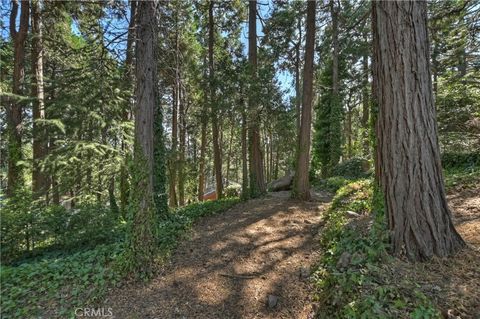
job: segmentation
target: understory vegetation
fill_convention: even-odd
[[[316,187],[336,192],[330,207],[325,213],[325,225],[322,231],[321,243],[323,255],[312,277],[316,291],[315,295],[321,311],[316,315],[320,318],[441,318],[443,313],[434,300],[440,299],[437,295],[442,294],[438,284],[422,285],[417,282],[420,271],[411,271],[417,266],[403,263],[389,254],[389,238],[386,223],[382,194],[375,188],[373,179],[351,179],[340,176],[335,176],[318,182]],[[455,188],[472,189],[480,185],[480,166],[476,154],[450,154],[442,156],[447,190]],[[395,272],[397,268],[408,269],[402,274]],[[427,290],[428,286],[434,287],[433,293]]]
[[[77,233],[87,233],[90,225],[86,220],[95,214],[78,213],[85,218],[80,221],[68,220],[65,224],[76,223],[77,227],[71,229],[54,228],[45,228],[51,236],[39,244],[43,249],[27,259],[12,260],[12,265],[1,265],[1,296],[1,318],[21,318],[44,317],[69,318],[74,317],[74,308],[94,304],[111,288],[121,284],[125,279],[123,254],[125,250],[123,238],[125,239],[123,223],[118,221],[115,228],[119,235],[106,240],[112,229],[104,229],[103,236],[97,236],[90,239],[90,249],[85,248],[85,242],[81,240],[75,241]],[[188,231],[198,218],[222,212],[239,202],[239,198],[228,198],[222,200],[197,203],[174,210],[159,226],[159,241],[158,266],[167,258],[178,242]],[[69,238],[67,243],[60,245],[57,238]],[[98,215],[102,217],[102,210],[97,210]],[[60,229],[63,233],[55,233]],[[113,242],[114,237],[117,241]]]

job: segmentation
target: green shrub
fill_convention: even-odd
[[[353,158],[343,161],[335,166],[332,171],[332,175],[336,176],[340,176],[348,178],[364,178],[368,176],[369,166],[370,166],[368,160],[361,158]]]
[[[99,244],[113,243],[124,236],[123,227],[118,218],[109,208],[100,205],[88,204],[69,211],[62,206],[32,207],[31,202],[31,196],[28,192],[24,193],[17,192],[17,196],[11,199],[6,200],[1,214],[2,222],[1,249],[2,263],[21,262],[26,258],[35,257],[52,250],[74,250],[91,248]]]
[[[225,197],[236,197],[240,196],[241,190],[241,185],[237,184],[230,184],[232,185],[228,185],[225,189]]]
[[[325,179],[321,179],[317,181],[314,181],[313,184],[318,188],[330,191],[331,192],[335,192],[342,187],[352,182],[352,180],[339,176],[335,176]]]

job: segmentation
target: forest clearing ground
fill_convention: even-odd
[[[311,291],[306,273],[319,258],[319,241],[318,234],[322,219],[321,215],[331,198],[329,193],[315,193],[315,200],[310,202],[302,202],[291,200],[288,192],[271,193],[264,198],[252,200],[242,203],[223,213],[202,219],[195,225],[190,239],[182,242],[157,277],[145,284],[140,283],[128,285],[115,290],[104,300],[104,307],[112,307],[114,318],[124,319],[153,318],[307,318],[312,314]],[[278,304],[273,307],[266,306],[269,294],[278,297]]]

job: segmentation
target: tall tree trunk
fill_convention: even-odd
[[[338,11],[335,5],[334,0],[330,0],[330,7],[332,19],[332,45],[333,49],[332,54],[332,92],[334,99],[338,99],[339,91],[339,46],[338,35],[339,31],[338,26]]]
[[[249,139],[250,155],[249,159],[250,163],[250,193],[251,197],[257,197],[265,193],[266,189],[263,165],[263,157],[261,149],[261,144],[260,125],[259,120],[260,116],[257,103],[256,96],[257,92],[252,92],[249,96]],[[257,46],[256,23],[257,1],[253,0],[249,2],[249,28],[248,55],[252,78],[250,83],[256,83],[257,71]]]
[[[46,139],[46,132],[38,122],[45,119],[44,94],[43,67],[43,54],[42,31],[42,26],[39,0],[33,0],[31,10],[32,18],[32,96],[36,98],[32,103],[33,131],[33,159],[32,182],[32,191],[35,199],[46,195],[47,189],[47,180],[46,176],[41,169],[39,163],[45,157],[47,148]]]
[[[303,100],[300,137],[297,158],[297,163],[294,188],[292,196],[302,200],[310,200],[309,166],[310,158],[310,145],[312,113],[313,89],[313,70],[315,39],[315,23],[316,1],[309,1],[307,5],[306,45],[305,50],[303,93]]]
[[[137,1],[131,1],[130,8],[130,18],[126,48],[125,69],[124,74],[126,89],[130,93],[135,82],[134,69],[134,50],[137,10]],[[128,204],[129,194],[128,167],[129,156],[125,156],[125,158],[120,169],[120,179],[119,183],[120,193],[120,211],[123,217],[126,218],[126,211]],[[128,121],[134,105],[130,102],[128,102],[128,107],[123,114],[123,120]],[[129,154],[126,148],[126,142],[122,140],[121,148],[126,155]]]
[[[218,108],[215,91],[216,89],[214,73],[214,18],[213,13],[214,1],[209,1],[209,41],[208,45],[209,57],[209,69],[210,91],[210,102],[211,110],[212,128],[212,132],[214,159],[214,166],[216,186],[216,191],[217,199],[221,199],[223,196],[223,189],[222,168],[221,153],[219,139],[218,117],[217,116]]]
[[[15,96],[13,101],[6,108],[6,113],[8,129],[8,151],[9,157],[7,179],[7,196],[13,196],[17,188],[24,186],[23,168],[19,163],[22,159],[22,117],[23,109],[22,102],[17,98],[24,93],[23,89],[25,77],[25,41],[28,33],[30,2],[25,0],[21,2],[20,24],[18,32],[16,29],[16,22],[18,10],[18,0],[12,0],[12,9],[10,17],[10,33],[14,43],[14,60],[13,83],[12,91]]]
[[[157,43],[156,36],[156,1],[138,2],[137,10],[138,18],[136,45],[136,92],[134,158],[132,174],[132,188],[130,201],[131,217],[128,240],[129,254],[133,270],[143,273],[150,272],[155,255],[156,239],[156,222],[155,211],[153,171],[154,165],[154,123],[155,109],[161,110],[157,106],[158,100],[156,67],[156,47]]]
[[[365,52],[362,58],[362,69],[363,75],[362,73],[363,78],[362,89],[362,116],[361,123],[363,131],[363,152],[364,156],[369,156],[370,152],[369,131],[369,121],[370,113],[369,115],[370,105],[370,101],[368,89],[369,81],[368,55],[366,52]],[[364,38],[365,43],[368,43],[368,39],[365,33]]]
[[[232,121],[230,131],[230,135],[228,149],[228,153],[226,169],[226,180],[228,184],[228,182],[230,178],[230,167],[232,154],[233,138],[235,126],[233,120]]]
[[[380,184],[384,194],[393,251],[394,255],[405,255],[411,260],[424,260],[434,255],[443,256],[451,255],[464,246],[464,242],[454,228],[446,199],[437,136],[437,128],[429,62],[429,50],[427,24],[427,3],[423,1],[384,1],[373,2],[374,62],[374,87],[379,110],[376,126],[377,136],[377,150]]]
[[[178,181],[179,203],[180,207],[185,205],[185,169],[185,162],[186,140],[186,109],[185,105],[186,101],[185,92],[181,87],[179,91],[180,95],[179,118],[179,150],[178,173]]]
[[[246,200],[249,196],[249,186],[248,165],[248,148],[247,133],[248,129],[247,124],[247,115],[245,110],[243,110],[242,115],[241,139],[242,162],[242,189],[241,198]]]
[[[300,51],[302,40],[302,29],[301,22],[302,18],[300,14],[297,21],[297,29],[299,34],[298,41],[295,46],[295,96],[296,118],[296,122],[297,136],[300,136],[300,131],[301,109],[301,103],[302,103],[301,99],[300,80],[300,76],[301,60]]]
[[[177,206],[176,183],[177,154],[178,134],[178,91],[177,80],[175,80],[175,83],[172,88],[172,99],[173,103],[172,110],[172,124],[171,149],[169,171],[169,204],[172,208]],[[176,78],[178,75],[176,73]]]

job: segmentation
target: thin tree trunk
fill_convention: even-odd
[[[169,171],[170,171],[169,178],[169,204],[172,208],[177,206],[176,183],[177,154],[178,134],[178,86],[177,80],[174,81],[177,82],[173,85],[172,90],[173,95],[172,98],[173,103],[172,110],[172,124],[171,149]],[[176,73],[176,78],[178,75]]]
[[[179,150],[178,173],[178,181],[179,203],[180,207],[185,205],[185,168],[185,161],[186,139],[186,109],[185,107],[186,99],[184,90],[180,89],[179,93],[184,92],[181,95],[179,110],[179,142]]]
[[[10,17],[10,32],[14,45],[14,59],[13,82],[12,93],[16,95],[6,108],[6,113],[8,129],[8,151],[9,157],[7,179],[7,189],[6,194],[10,197],[14,195],[17,188],[24,186],[23,168],[19,163],[22,159],[22,117],[23,109],[22,102],[18,101],[18,97],[24,94],[25,69],[25,43],[28,31],[30,7],[30,1],[21,1],[20,23],[19,30],[16,30],[16,22],[18,10],[18,0],[12,2],[12,9]]]
[[[209,5],[209,42],[208,46],[209,54],[209,69],[210,91],[210,101],[212,125],[212,132],[214,159],[214,166],[216,186],[216,193],[217,199],[221,199],[223,196],[222,164],[221,157],[221,153],[219,139],[219,133],[217,111],[218,108],[216,98],[215,87],[214,64],[214,19],[213,12],[214,2],[210,0]]]
[[[316,1],[309,1],[307,5],[307,15],[306,40],[304,70],[303,95],[303,101],[301,123],[301,128],[297,158],[297,163],[295,179],[295,184],[292,196],[302,200],[310,200],[309,166],[310,160],[310,147],[312,112],[313,90],[313,69],[315,42],[315,23]]]
[[[130,8],[130,19],[127,39],[124,77],[127,91],[130,92],[135,83],[134,68],[134,50],[137,10],[137,1],[131,1]],[[129,193],[128,171],[127,170],[129,157],[125,156],[124,162],[122,164],[120,170],[120,211],[123,217],[126,218],[126,210],[128,205]],[[128,121],[134,105],[130,102],[128,102],[128,108],[123,115],[123,120]],[[126,142],[122,139],[121,149],[127,155]]]
[[[232,154],[233,137],[234,131],[235,126],[233,122],[233,120],[231,124],[230,135],[230,139],[229,139],[227,163],[226,170],[226,179],[228,184],[228,182],[230,177],[229,172],[230,174],[230,166]]]
[[[45,158],[47,146],[46,141],[46,132],[38,122],[45,119],[44,96],[43,65],[43,54],[42,31],[42,26],[39,0],[33,0],[31,9],[32,15],[32,96],[36,98],[32,105],[33,129],[33,159],[32,182],[32,190],[34,198],[38,198],[46,195],[47,189],[47,181],[46,176],[42,171],[39,162]]]
[[[379,110],[376,126],[377,136],[377,153],[380,184],[384,194],[393,251],[394,255],[405,255],[411,260],[426,260],[434,255],[442,257],[453,254],[464,246],[464,242],[454,228],[446,199],[437,136],[437,128],[429,62],[429,50],[427,24],[427,3],[423,1],[384,1],[373,2],[374,62],[374,88]]]
[[[369,115],[370,105],[370,100],[368,92],[369,73],[368,62],[368,56],[366,52],[365,52],[362,58],[362,70],[363,74],[362,93],[362,118],[361,123],[363,131],[364,131],[363,136],[363,152],[364,156],[368,156],[370,152],[369,126],[369,121],[370,113]],[[365,33],[364,38],[365,43],[369,42],[367,36]]]
[[[251,197],[257,197],[265,193],[266,189],[263,165],[263,157],[261,147],[261,141],[259,117],[260,117],[255,94],[250,94],[249,99],[249,114],[250,112],[249,124],[250,170],[250,193]],[[249,1],[249,47],[248,56],[252,74],[252,83],[256,83],[257,71],[257,54],[256,23],[257,0]]]
[[[241,198],[246,200],[249,196],[249,186],[248,165],[248,152],[247,129],[248,131],[247,124],[247,117],[246,112],[247,111],[243,110],[242,115],[241,139],[242,162],[242,189]]]

